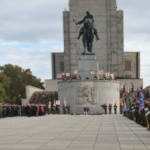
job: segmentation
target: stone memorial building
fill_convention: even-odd
[[[93,47],[94,52],[96,53],[96,57],[98,61],[99,65],[99,70],[103,70],[106,72],[111,72],[115,74],[115,76],[121,79],[123,78],[127,78],[140,79],[140,52],[124,52],[124,16],[122,10],[118,10],[116,4],[116,0],[69,0],[69,11],[65,10],[63,13],[63,19],[64,41],[64,53],[55,53],[55,52],[51,54],[52,74],[52,79],[57,79],[57,75],[64,71],[73,74],[78,68],[78,63],[82,50],[83,52],[83,47],[82,40],[77,40],[78,34],[82,25],[75,25],[73,18],[77,21],[81,21],[86,14],[86,12],[88,9],[94,17],[94,24],[97,28],[100,39],[99,41],[94,40]]]
[[[45,91],[58,91],[58,96],[62,106],[65,98],[65,101],[70,104],[71,108],[71,112],[83,112],[83,107],[87,106],[90,107],[90,111],[99,111],[102,104],[113,104],[117,102],[119,107],[120,104],[119,92],[123,83],[126,87],[126,89],[131,87],[131,81],[135,88],[135,89],[141,85],[139,84],[143,84],[143,79],[140,79],[140,52],[124,52],[124,15],[122,10],[118,9],[116,4],[116,0],[69,0],[69,11],[65,10],[63,14],[64,52],[59,53],[51,52],[52,79],[45,80]],[[96,30],[99,37],[101,39],[96,41],[96,36],[93,43],[93,51],[96,55],[81,55],[84,49],[82,38],[82,35],[79,40],[77,38],[79,33],[81,33],[81,29],[85,23],[81,24],[87,12],[92,16],[94,28],[98,30],[94,29],[94,34]],[[65,81],[61,81],[57,79],[57,75],[63,72],[67,72],[74,76],[74,71],[78,71],[78,75],[81,75],[82,79],[80,80]],[[117,81],[108,81],[99,80],[99,73],[101,71],[105,74],[110,73],[117,77]],[[36,92],[36,88],[27,85],[27,89],[26,93],[28,98],[32,96],[33,92]],[[97,80],[92,80],[94,76],[90,75],[90,70],[94,70],[94,73],[98,78]],[[86,76],[89,76],[89,80],[86,80]],[[23,101],[30,101],[28,99]],[[80,24],[76,23],[80,21]],[[117,110],[119,113],[119,108]]]

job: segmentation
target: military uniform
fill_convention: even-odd
[[[150,129],[150,113],[147,117],[149,126],[149,131]],[[150,104],[148,104],[148,111],[150,111]]]
[[[105,114],[107,114],[107,105],[105,103],[104,106]]]
[[[65,110],[66,106],[64,104],[63,107],[63,114],[66,114],[66,108]]]
[[[117,113],[117,107],[118,106],[114,105],[114,111],[116,115]]]
[[[112,105],[110,103],[108,107],[109,107],[109,114],[111,114]]]
[[[0,118],[4,117],[3,116],[3,108],[4,107],[0,106]]]
[[[66,107],[68,111],[68,114],[70,114],[70,106],[69,103],[67,107]]]

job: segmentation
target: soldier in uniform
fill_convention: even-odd
[[[105,102],[104,106],[105,114],[107,114],[107,104]]]
[[[117,113],[117,106],[115,102],[114,109],[116,115]]]
[[[86,19],[91,19],[93,24],[94,33],[96,37],[97,40],[100,40],[98,36],[98,33],[96,27],[94,25],[94,19],[93,15],[91,15],[89,11],[86,11],[86,15],[83,20],[80,21],[75,24],[78,25],[79,24],[80,25],[85,22]],[[77,38],[78,39],[80,39],[81,36],[84,32],[85,26],[83,26],[80,30],[79,34]]]
[[[67,107],[66,107],[68,111],[68,114],[70,114],[70,105],[69,103]]]
[[[3,116],[5,119],[6,115],[6,104],[4,104],[3,107]]]
[[[65,110],[66,107],[64,103],[63,106],[63,114],[66,114],[66,108]]]
[[[112,106],[112,104],[109,104],[109,114],[111,114]]]
[[[0,118],[4,117],[3,116],[2,113],[3,115],[3,107],[1,103],[0,104]]]

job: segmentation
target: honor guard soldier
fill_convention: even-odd
[[[109,114],[111,114],[112,106],[112,104],[109,104]]]
[[[56,105],[56,113],[59,114],[60,114],[60,105]]]
[[[107,106],[105,102],[104,106],[105,114],[107,114]]]
[[[0,118],[4,117],[3,116],[2,113],[3,115],[3,111],[2,104],[0,104]]]
[[[66,114],[66,108],[65,110],[66,107],[64,103],[63,106],[63,114]]]
[[[114,109],[116,115],[117,112],[117,104],[115,102]]]
[[[53,114],[55,114],[56,108],[55,104],[54,106],[53,104]]]
[[[94,79],[95,80],[97,80],[97,76],[95,74]]]
[[[67,111],[68,109],[68,114],[70,114],[70,105],[69,103],[66,107]]]

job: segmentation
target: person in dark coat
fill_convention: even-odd
[[[117,106],[115,102],[114,109],[116,115],[117,112]]]
[[[111,114],[112,104],[109,104],[108,108],[109,106],[109,114]]]

